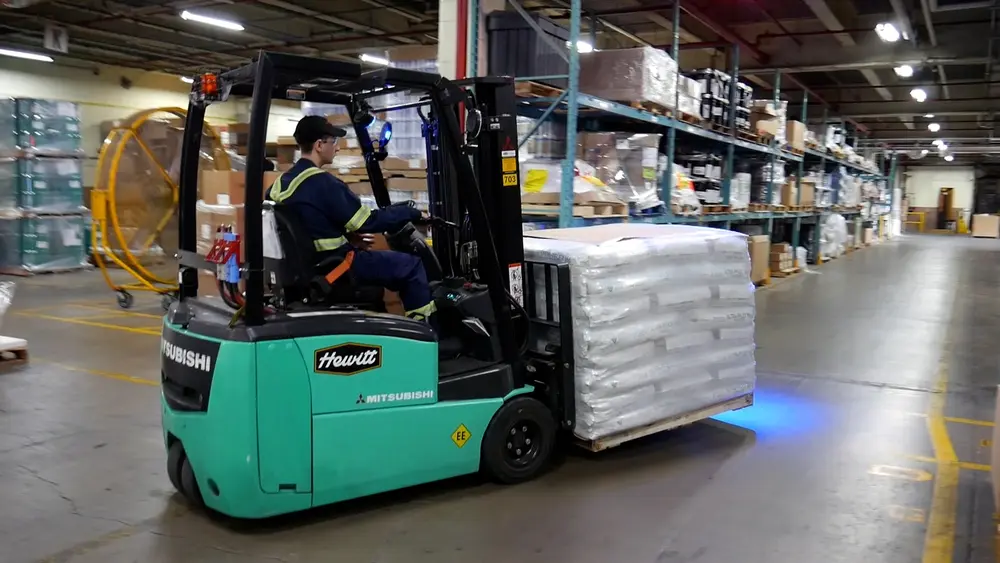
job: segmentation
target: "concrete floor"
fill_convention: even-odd
[[[132,313],[121,313],[95,272],[18,280],[18,292],[2,332],[30,340],[31,366],[0,377],[0,562],[109,562],[469,562],[677,563],[994,562],[988,443],[995,387],[1000,381],[996,336],[1000,330],[1000,241],[927,236],[865,249],[758,293],[759,388],[755,407],[596,455],[571,454],[562,465],[538,481],[515,487],[494,486],[469,477],[262,523],[236,524],[189,511],[165,476],[158,410],[158,302],[141,297]]]

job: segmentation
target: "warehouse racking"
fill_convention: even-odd
[[[831,210],[779,211],[770,206],[767,210],[683,216],[674,214],[670,206],[675,151],[678,145],[696,142],[714,144],[725,149],[725,162],[721,190],[722,204],[728,207],[736,160],[745,156],[766,157],[772,167],[778,159],[797,166],[796,189],[798,196],[807,165],[817,166],[826,173],[838,166],[866,179],[887,182],[888,200],[873,204],[887,214],[890,207],[895,173],[895,157],[880,152],[877,169],[868,169],[840,158],[824,149],[807,148],[799,154],[778,146],[773,137],[765,144],[740,138],[736,133],[735,112],[730,112],[728,126],[722,130],[713,130],[675,118],[679,113],[656,112],[593,96],[579,91],[580,55],[577,45],[581,37],[582,0],[569,0],[569,34],[566,49],[545,33],[517,0],[506,0],[536,34],[564,59],[568,67],[568,74],[521,77],[514,78],[519,82],[565,80],[565,87],[555,96],[520,99],[519,114],[537,119],[536,125],[518,142],[523,145],[545,120],[558,119],[566,123],[566,155],[562,167],[558,217],[525,216],[524,221],[543,226],[547,224],[567,227],[623,221],[664,224],[690,223],[732,228],[736,225],[758,224],[765,234],[772,234],[776,222],[789,225],[791,245],[798,247],[803,225],[811,225],[811,241],[814,249],[818,249],[823,219],[831,213],[840,213],[855,223],[855,228],[860,228],[864,222],[873,222],[878,229],[885,223],[872,216],[862,218],[859,209],[838,209],[835,191]],[[667,136],[666,169],[659,186],[660,198],[665,204],[662,213],[626,217],[574,217],[573,172],[577,146],[577,134],[579,130],[610,132],[661,133]],[[479,0],[470,0],[470,75],[478,74]],[[739,73],[739,45],[728,45],[730,85],[728,94],[731,106],[735,106]],[[687,48],[680,40],[680,25],[674,25],[670,56],[677,60],[681,49]],[[773,81],[773,103],[780,103],[781,72],[775,71]],[[806,124],[810,93],[804,88],[800,120]],[[673,3],[673,22],[680,22],[682,4],[679,0]],[[768,182],[765,201],[769,201],[777,185],[772,174]],[[821,126],[833,123],[824,108]],[[814,259],[821,261],[822,257],[815,251]],[[678,108],[676,92],[673,108]],[[696,43],[692,48],[707,48]],[[592,46],[594,29],[591,25]]]

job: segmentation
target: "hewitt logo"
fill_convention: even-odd
[[[380,368],[382,364],[382,351],[381,346],[352,343],[347,343],[314,351],[314,371],[319,374],[342,375],[354,375],[366,371]]]

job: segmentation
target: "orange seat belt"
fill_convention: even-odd
[[[352,249],[346,255],[342,262],[339,264],[325,276],[326,281],[331,285],[344,274],[349,270],[353,262],[355,253]]]

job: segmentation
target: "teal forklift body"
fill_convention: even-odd
[[[183,392],[165,381],[161,400],[164,437],[167,447],[180,440],[206,505],[215,511],[238,518],[262,518],[475,472],[480,468],[481,440],[494,414],[507,398],[438,402],[437,344],[401,338],[342,334],[260,342],[225,341],[194,334],[169,322],[164,325],[161,357],[165,369],[183,369],[210,380],[201,393],[187,389],[188,401],[169,398]]]

